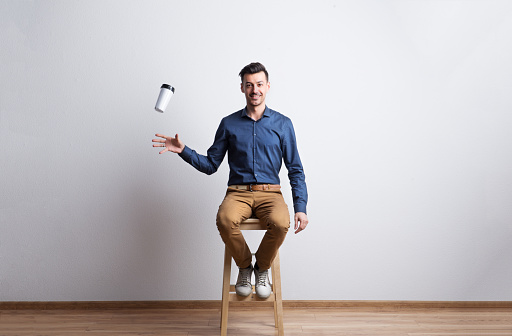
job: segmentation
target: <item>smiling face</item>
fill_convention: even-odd
[[[245,74],[243,80],[241,84],[241,90],[245,95],[248,106],[252,106],[256,107],[265,104],[265,100],[266,94],[270,88],[270,84],[267,80],[265,73],[262,71],[257,73],[251,74]]]

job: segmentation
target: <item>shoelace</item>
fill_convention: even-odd
[[[245,271],[240,272],[238,282],[237,280],[237,284],[243,286],[250,285],[250,279],[251,271],[253,270],[249,270]]]
[[[268,278],[268,271],[263,271],[265,272],[259,272],[258,275],[258,285],[261,286],[267,286],[268,282],[267,280]]]

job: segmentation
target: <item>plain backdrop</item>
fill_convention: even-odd
[[[212,177],[198,172],[174,154],[159,155],[150,142],[156,132],[180,137],[187,145],[205,155],[222,117],[245,107],[238,71],[249,62],[261,61],[270,72],[271,89],[267,96],[268,106],[292,118],[309,189],[309,227],[297,236],[290,232],[281,250],[283,298],[289,300],[512,300],[512,2],[504,0],[330,1],[28,1],[0,0],[0,301],[161,300],[218,300],[221,296],[223,245],[215,225],[215,215],[226,189],[228,170],[226,161]],[[153,110],[162,82],[177,88],[167,110],[162,115]],[[285,198],[291,209],[291,194],[285,167],[281,173]],[[254,250],[260,236],[256,233],[247,236]]]

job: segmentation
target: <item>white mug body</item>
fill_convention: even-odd
[[[159,95],[155,106],[155,110],[162,113],[165,111],[172,96],[174,92],[174,88],[171,86],[167,84],[163,84],[161,87]]]

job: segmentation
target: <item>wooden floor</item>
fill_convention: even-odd
[[[402,308],[285,308],[284,315],[285,335],[311,336],[315,335],[374,336],[512,336],[512,308],[430,308],[426,309]],[[0,310],[0,335],[5,336],[45,335],[51,336],[100,335],[116,336],[135,335],[203,336],[219,335],[220,309],[100,309],[74,310],[21,310]],[[235,307],[230,309],[228,335],[276,335],[274,325],[272,308],[266,307],[251,308]]]

